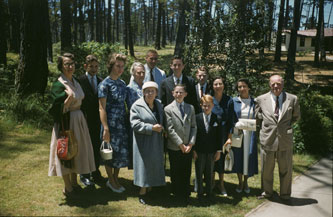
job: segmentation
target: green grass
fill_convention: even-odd
[[[49,144],[51,135],[51,126],[47,129],[39,129],[27,124],[18,124],[2,117],[0,120],[0,215],[38,215],[47,216],[54,215],[61,216],[65,215],[120,216],[243,216],[252,209],[258,206],[264,200],[257,200],[256,197],[260,192],[260,176],[258,175],[249,179],[249,184],[251,188],[251,192],[249,196],[235,193],[235,189],[237,185],[237,179],[235,174],[231,174],[225,175],[226,181],[226,187],[230,196],[224,198],[218,195],[216,196],[217,204],[204,207],[199,204],[195,198],[196,194],[192,191],[190,203],[187,207],[182,206],[168,197],[170,177],[167,178],[168,185],[164,188],[157,189],[151,196],[151,200],[149,205],[143,206],[139,203],[137,198],[138,188],[132,185],[132,170],[122,169],[120,172],[121,181],[127,190],[122,194],[116,194],[105,188],[105,186],[97,186],[95,190],[90,190],[84,189],[76,199],[66,200],[62,194],[63,182],[61,177],[48,177]],[[299,175],[305,171],[316,159],[309,155],[294,155],[294,177]],[[278,191],[279,187],[277,168],[276,169],[274,190]],[[102,173],[106,177],[104,168],[101,168]],[[193,170],[192,177],[195,175]]]

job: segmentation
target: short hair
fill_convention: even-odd
[[[74,54],[70,53],[64,53],[63,55],[58,57],[57,62],[57,66],[58,70],[62,72],[63,66],[63,58],[69,58],[74,61]]]
[[[209,103],[213,103],[213,97],[211,95],[207,94],[205,95],[203,95],[200,100],[200,105],[201,105],[206,102],[207,103],[208,102]]]
[[[146,56],[147,58],[150,53],[153,54],[158,55],[158,52],[156,50],[152,49],[151,49],[147,51]]]
[[[174,60],[181,60],[184,65],[184,61],[182,57],[177,55],[176,55],[174,56],[173,57],[171,60],[170,64],[172,64]]]
[[[145,69],[144,65],[140,62],[134,62],[131,67],[130,70],[130,74],[133,75],[134,75],[135,72],[137,67],[142,67],[145,71]]]
[[[209,84],[210,84],[211,95],[215,95],[214,91],[213,86],[214,81],[218,79],[221,79],[224,86],[224,89],[226,89],[226,85],[225,78],[222,76],[218,75],[214,77],[210,80]]]
[[[186,92],[187,92],[186,85],[184,84],[176,84],[173,90],[173,91],[177,88],[175,87],[180,87],[184,89],[185,91]]]
[[[200,72],[198,71],[203,71],[207,73],[205,74],[208,74],[208,70],[206,66],[200,66],[199,68],[198,66],[196,73]]]
[[[98,59],[95,55],[89,54],[91,55],[87,55],[85,59],[85,64],[89,64],[93,62],[93,61],[97,61],[95,62],[99,63]]]
[[[114,65],[117,60],[119,61],[123,61],[125,65],[127,58],[125,55],[117,53],[114,53],[110,55],[107,63],[107,68],[109,73],[111,73],[112,69]]]
[[[269,84],[270,86],[270,81],[273,76],[277,76],[281,78],[283,84],[284,82],[284,81],[283,77],[279,74],[273,73],[275,74],[272,74],[269,78]]]
[[[238,89],[238,84],[239,82],[243,82],[251,89],[252,89],[252,85],[250,84],[249,79],[245,78],[242,78],[238,79],[236,83],[234,89],[235,87],[236,92]]]

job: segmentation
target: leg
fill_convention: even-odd
[[[209,153],[211,154],[207,154],[205,167],[204,174],[206,185],[206,193],[209,198],[212,194],[212,188],[213,190],[212,181],[212,175],[214,175],[214,157],[215,153]]]
[[[117,186],[115,181],[114,178],[113,172],[113,168],[109,167],[110,166],[105,165],[105,169],[108,176],[108,182],[113,188],[118,190],[118,186]]]
[[[178,173],[180,162],[180,151],[174,151],[169,149],[168,152],[169,156],[170,168],[170,174],[172,189],[173,194],[175,195],[179,193],[178,191],[179,179],[179,171]]]
[[[285,151],[278,151],[277,155],[277,159],[279,168],[280,188],[280,197],[283,199],[290,199],[292,182],[292,150],[287,150]]]
[[[77,174],[75,173],[71,173],[70,176],[71,185],[73,186],[77,186],[78,185],[77,180]]]
[[[121,187],[121,184],[120,186],[118,178],[119,176],[120,168],[114,168],[114,175],[113,173],[115,182],[117,186],[117,187]]]
[[[182,183],[180,187],[182,192],[182,196],[186,197],[186,198],[190,196],[190,180],[191,176],[192,160],[192,152],[191,152],[187,154],[182,154],[182,159],[183,163],[182,164],[182,171],[180,171],[182,175],[181,176],[181,183]]]
[[[275,162],[275,158],[276,152],[272,151],[266,151],[262,149],[261,148],[262,164],[262,186],[264,191],[266,195],[266,197],[271,197],[273,194],[273,183]]]
[[[199,197],[203,195],[203,173],[205,165],[205,154],[199,153],[197,153],[198,157],[195,162],[196,181],[197,185],[197,193]]]
[[[243,184],[242,180],[243,176],[241,173],[237,173],[237,175],[239,183],[237,189],[236,187],[236,192],[240,193],[241,192],[243,188]]]
[[[64,182],[65,187],[64,191],[67,192],[72,192],[73,190],[70,178],[70,176],[68,173],[67,175],[63,175],[62,177]]]

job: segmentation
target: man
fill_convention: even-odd
[[[187,95],[184,99],[185,102],[192,105],[196,108],[195,85],[194,80],[190,77],[183,75],[183,70],[185,66],[183,62],[182,58],[176,56],[176,57],[173,58],[171,62],[170,67],[173,71],[173,75],[168,77],[162,81],[160,88],[159,95],[160,100],[161,100],[163,105],[166,106],[168,105],[174,101],[174,97],[172,93],[174,89],[174,87],[178,84],[182,84],[186,86],[187,94]]]
[[[94,152],[96,171],[92,172],[92,177],[95,182],[101,182],[104,180],[99,170],[100,160],[100,155],[99,151],[101,143],[100,138],[100,132],[101,124],[99,114],[98,88],[98,84],[103,80],[98,76],[97,76],[99,64],[97,57],[93,55],[88,55],[85,60],[84,68],[86,71],[86,73],[80,76],[79,79],[82,88],[84,92],[85,96],[84,100],[82,102],[81,109],[85,115],[87,122],[92,143]],[[86,186],[93,186],[94,182],[90,178],[90,174],[80,174],[80,181]]]
[[[280,187],[280,198],[284,200],[289,200],[291,195],[292,175],[293,133],[292,125],[300,118],[300,109],[297,96],[287,93],[283,91],[284,81],[282,77],[278,75],[272,75],[269,80],[269,83],[271,91],[258,97],[256,107],[256,117],[260,127],[261,159],[262,157],[262,187],[264,192],[260,198],[270,198],[273,194],[273,181],[275,162],[276,158],[279,167]]]
[[[143,82],[149,81],[153,81],[157,83],[160,88],[161,83],[166,77],[165,72],[156,66],[156,65],[158,61],[158,54],[156,50],[148,50],[148,51],[145,58],[146,62],[145,66],[144,64],[145,70],[145,77]],[[132,75],[131,77],[131,81],[134,79]]]
[[[202,97],[207,94],[209,94],[209,89],[207,79],[208,79],[208,75],[206,67],[202,66],[198,68],[196,74],[197,83],[195,86],[196,94],[196,98],[197,104],[195,108],[197,109],[196,112],[196,114],[201,113],[202,111],[200,104],[201,98]]]
[[[167,140],[167,147],[169,155],[170,167],[170,173],[172,188],[174,195],[187,203],[190,193],[190,183],[192,160],[192,154],[191,150],[193,145],[195,144],[197,127],[196,124],[195,112],[193,106],[183,102],[187,94],[185,86],[180,84],[177,84],[172,92],[175,99],[172,103],[165,107],[165,112],[168,137]]]

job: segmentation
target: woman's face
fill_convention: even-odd
[[[238,82],[237,87],[239,94],[241,98],[248,98],[249,96],[249,89],[248,85],[244,82]]]
[[[125,65],[124,61],[120,60],[116,60],[116,61],[112,68],[111,74],[117,77],[117,78],[121,76],[121,75],[124,71],[124,67]]]
[[[75,62],[71,59],[67,57],[63,57],[63,65],[62,70],[63,68],[62,72],[67,75],[72,75],[75,71]]]
[[[156,99],[157,92],[156,88],[152,87],[147,87],[143,92],[145,100],[148,102],[150,102],[154,101],[155,97]]]
[[[224,85],[222,79],[218,78],[220,79],[215,79],[213,82],[213,87],[214,93],[223,93],[224,87]]]
[[[134,81],[138,84],[142,84],[145,77],[145,69],[141,66],[137,66],[139,67],[135,67],[134,71],[135,71],[133,75],[134,77]]]

